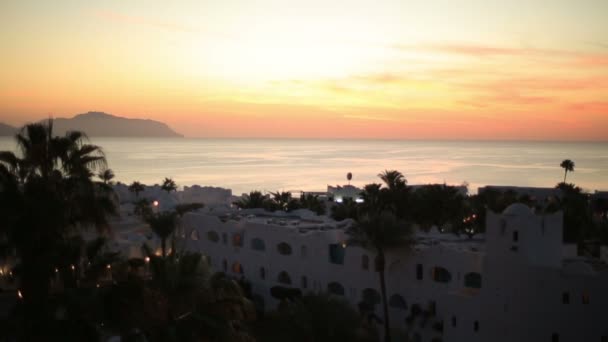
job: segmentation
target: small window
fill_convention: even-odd
[[[559,334],[555,333],[553,333],[551,339],[552,342],[559,342]]]
[[[302,276],[301,279],[301,286],[303,289],[307,289],[308,287],[308,283],[307,278],[306,276]]]
[[[436,302],[434,301],[430,301],[429,304],[429,312],[431,316],[435,316],[436,314]]]
[[[301,245],[301,256],[303,257],[307,257],[307,246],[303,245],[302,247]]]
[[[423,265],[421,264],[417,264],[416,269],[416,276],[417,280],[422,280],[423,278]]]
[[[519,237],[518,235],[518,231],[516,230],[514,231],[513,232],[513,242],[518,242]]]
[[[226,233],[222,233],[222,241],[224,245],[225,243],[225,246],[228,242],[227,235]]]
[[[587,293],[583,293],[582,296],[582,304],[589,304],[590,301],[589,296]]]
[[[342,265],[344,264],[345,251],[346,249],[340,244],[330,244],[329,247],[329,262],[333,264],[337,264]]]
[[[363,270],[369,270],[369,259],[368,255],[364,254],[361,258],[361,266]]]
[[[568,292],[563,292],[562,297],[562,303],[565,304],[569,304],[570,300],[570,297]]]
[[[222,267],[225,273],[228,269],[228,264],[226,260],[224,259],[222,262]]]
[[[277,247],[278,252],[282,255],[291,255],[292,253],[292,249],[290,245],[284,242],[278,244]]]
[[[207,237],[209,241],[216,243],[219,241],[219,236],[217,232],[214,231],[210,231],[207,233]]]
[[[251,240],[251,247],[253,250],[264,251],[265,249],[265,244],[263,240],[258,238],[255,238]]]
[[[434,281],[437,282],[442,283],[446,283],[450,282],[451,278],[451,276],[450,272],[446,269],[442,267],[434,267],[432,276]]]
[[[601,337],[601,342],[608,342],[608,336],[604,335],[602,336]]]
[[[278,278],[278,282],[287,285],[291,285],[291,279],[288,273],[284,271],[283,271],[279,273]]]
[[[500,232],[502,236],[504,236],[506,231],[506,225],[507,225],[505,220],[503,219],[501,219],[500,222]]]
[[[452,327],[456,327],[457,325],[457,320],[456,316],[452,316],[451,321]]]
[[[337,295],[344,296],[345,291],[343,286],[340,283],[336,282],[332,282],[328,284],[328,292],[331,294]]]
[[[243,245],[243,239],[242,234],[238,233],[236,233],[232,235],[232,245],[235,247],[242,247]]]
[[[389,299],[389,305],[391,308],[403,310],[407,310],[407,306],[405,301],[403,297],[402,296],[398,294],[393,294]]]
[[[473,328],[475,332],[478,332],[479,330],[479,323],[478,321],[474,321],[474,326]]]
[[[199,234],[198,230],[194,229],[193,229],[190,235],[191,240],[198,241],[199,239]]]
[[[234,262],[232,266],[232,272],[238,274],[244,274],[242,265],[238,262]]]
[[[475,272],[471,272],[466,274],[465,275],[465,287],[478,289],[481,288],[482,284],[482,278],[481,274]]]
[[[266,279],[266,271],[264,267],[260,267],[259,273],[262,280]]]

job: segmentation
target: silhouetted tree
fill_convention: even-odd
[[[162,183],[161,188],[162,190],[167,192],[168,193],[172,192],[177,190],[177,186],[174,180],[170,178],[165,178]]]
[[[561,162],[560,167],[562,167],[564,170],[564,179],[563,181],[565,184],[566,180],[567,174],[569,172],[573,172],[574,170],[575,164],[572,160],[568,159],[566,159]]]
[[[137,181],[134,181],[128,188],[130,192],[134,193],[137,199],[138,197],[139,199],[139,193],[143,192],[145,189],[145,185]]]

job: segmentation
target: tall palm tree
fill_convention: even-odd
[[[128,188],[129,191],[135,194],[136,198],[138,198],[139,194],[145,190],[145,185],[137,181],[134,181]]]
[[[386,264],[386,258],[385,254],[388,250],[395,249],[408,249],[413,244],[412,231],[411,227],[404,222],[399,220],[395,215],[387,211],[377,214],[370,214],[364,215],[346,232],[349,236],[349,242],[355,245],[359,245],[376,253],[375,268],[379,275],[381,295],[382,295],[384,319],[385,337],[385,341],[389,342],[391,340],[390,333],[390,323],[386,290],[385,272]]]
[[[172,191],[176,191],[177,189],[177,185],[173,179],[169,178],[165,178],[160,188],[168,193],[169,193]]]
[[[560,165],[564,170],[564,184],[566,181],[567,173],[570,172],[574,172],[575,164],[572,160],[568,159],[566,159],[562,161]]]
[[[232,203],[239,208],[244,209],[263,208],[267,207],[267,204],[269,200],[269,196],[261,193],[263,192],[257,191],[252,191],[248,194],[243,195],[243,197],[239,201]]]
[[[155,213],[146,217],[145,219],[148,224],[153,232],[158,236],[161,241],[161,245],[162,257],[166,257],[166,242],[169,237],[173,234],[177,227],[178,223],[178,215],[174,212],[162,212],[158,213]]]
[[[3,218],[0,231],[4,238],[14,249],[18,258],[18,274],[19,284],[23,297],[24,319],[22,338],[35,340],[38,334],[44,334],[44,326],[53,318],[48,309],[48,296],[50,288],[50,280],[59,261],[58,257],[68,241],[80,228],[94,225],[99,229],[107,227],[107,216],[116,213],[116,207],[106,191],[102,191],[98,184],[92,180],[92,176],[98,168],[107,164],[99,146],[89,145],[84,134],[71,131],[64,136],[55,136],[53,132],[53,122],[50,120],[42,123],[30,124],[22,128],[16,136],[19,155],[6,151],[0,153],[0,185],[5,191],[0,192],[0,203],[7,204],[0,206],[0,214]]]

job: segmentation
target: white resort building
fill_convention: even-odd
[[[599,260],[578,257],[562,244],[562,214],[537,215],[525,205],[513,204],[502,213],[488,213],[485,237],[470,239],[437,232],[418,233],[413,251],[394,251],[387,255],[387,290],[392,328],[409,332],[412,341],[481,341],[575,342],[582,341],[608,342],[608,266]],[[238,278],[243,277],[251,283],[256,305],[261,309],[272,310],[279,302],[272,297],[270,289],[277,286],[297,288],[304,292],[327,292],[343,297],[355,306],[364,301],[376,303],[376,315],[382,319],[378,274],[374,270],[374,255],[370,251],[347,244],[348,237],[345,232],[351,221],[336,222],[324,216],[317,216],[305,210],[291,213],[270,213],[258,210],[204,209],[184,216],[179,240],[184,249],[203,253],[214,270],[221,271]]]

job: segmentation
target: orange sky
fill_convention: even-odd
[[[61,1],[43,4],[34,0],[0,4],[0,120],[15,125],[49,116],[68,117],[87,111],[102,111],[126,117],[148,118],[164,121],[179,132],[192,137],[310,137],[343,138],[608,140],[608,0],[571,1],[567,0],[510,1],[486,0],[450,1],[335,1],[329,6],[326,1],[225,1],[214,3],[198,1],[109,1],[105,3]]]

